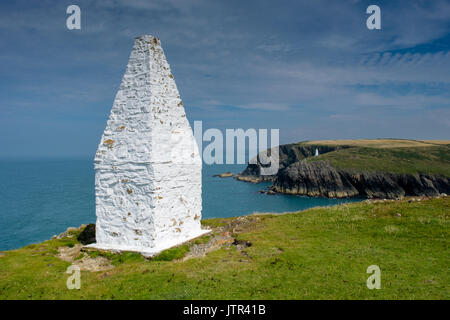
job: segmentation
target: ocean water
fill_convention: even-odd
[[[21,160],[0,160],[0,250],[7,250],[19,248],[27,244],[36,243],[49,239],[54,235],[65,231],[68,227],[95,222],[94,172],[92,159],[26,159]],[[203,165],[203,207],[202,218],[229,217],[250,214],[256,212],[277,212],[296,211],[316,206],[326,206],[351,201],[357,201],[357,199],[342,199],[312,198],[300,196],[284,195],[269,195],[257,193],[270,183],[255,184],[238,181],[232,178],[224,178],[212,177],[213,175],[229,171],[236,173],[241,172],[246,165]]]

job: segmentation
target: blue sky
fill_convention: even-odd
[[[373,138],[391,137],[421,139],[450,139],[450,1],[345,1],[341,0],[291,1],[179,0],[41,1],[1,0],[0,8],[0,157],[45,156],[93,156],[102,133],[136,36],[150,34],[159,36],[181,94],[189,120],[203,120],[203,128],[280,128],[280,143],[314,139]],[[81,7],[82,29],[70,31],[66,27],[66,7],[75,3]],[[366,29],[366,9],[371,3],[381,7],[382,30]]]

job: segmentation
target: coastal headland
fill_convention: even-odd
[[[283,145],[279,147],[280,168],[276,175],[266,176],[260,174],[261,163],[249,164],[243,172],[234,177],[239,180],[256,183],[266,181],[272,181],[271,191],[288,194],[327,197],[334,198],[357,197],[388,199],[395,199],[407,196],[434,196],[450,193],[450,140],[414,140],[392,139],[373,139],[371,140],[337,140],[307,141]]]

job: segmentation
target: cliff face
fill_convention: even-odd
[[[241,174],[235,177],[239,180],[254,182],[273,181],[272,190],[280,193],[338,198],[362,196],[360,197],[393,199],[405,196],[435,196],[443,193],[450,194],[450,176],[420,173],[412,174],[406,174],[394,173],[377,170],[361,170],[337,168],[326,161],[309,161],[305,158],[313,156],[316,148],[323,154],[350,147],[346,146],[322,146],[294,144],[280,146],[280,168],[277,174],[273,176],[260,176],[260,164],[250,164]]]
[[[311,145],[307,146],[298,144],[287,144],[279,146],[279,172],[292,164],[300,161],[306,158],[314,155],[317,147],[320,154],[329,152],[344,148],[347,146],[328,147],[330,146],[315,146]],[[261,165],[259,162],[256,164],[248,164],[247,168],[239,175],[238,174],[235,178],[239,180],[256,183],[264,181],[274,181],[277,176],[260,175],[261,170],[260,169]]]
[[[338,198],[360,196],[371,198],[399,198],[405,196],[417,196],[421,195],[432,196],[450,192],[450,179],[447,177],[422,174],[410,175],[412,174],[397,174],[382,172],[357,172],[349,170],[337,169],[333,167],[328,163],[324,161],[307,162],[304,160],[295,163],[279,171],[273,183],[273,190],[278,192],[292,194],[315,196],[335,197]]]
[[[273,185],[273,190],[279,192],[292,194],[315,196],[337,197],[337,198],[357,196],[358,192],[354,186],[349,181],[346,176],[340,174],[340,172],[325,162],[314,162],[310,164],[303,160],[295,163],[279,171]]]

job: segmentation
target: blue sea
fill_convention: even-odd
[[[7,250],[19,248],[27,244],[36,243],[49,239],[54,235],[63,232],[69,227],[77,227],[82,224],[95,223],[94,171],[92,159],[28,159],[16,160],[0,160],[0,250]],[[284,195],[269,195],[257,193],[271,183],[254,184],[238,181],[232,178],[224,178],[212,177],[213,175],[229,171],[237,173],[245,169],[245,165],[203,165],[203,207],[202,218],[230,217],[250,214],[256,212],[277,212],[296,211],[317,206],[327,206],[355,200],[345,199],[312,198],[300,196]]]

